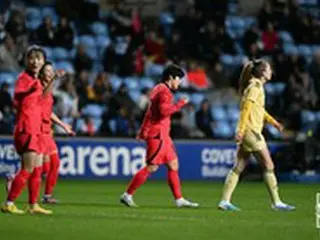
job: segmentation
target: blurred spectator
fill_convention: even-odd
[[[245,33],[243,39],[243,46],[245,51],[248,52],[249,52],[250,46],[253,44],[257,44],[259,42],[260,36],[258,26],[255,24],[253,24]]]
[[[264,48],[265,53],[267,54],[271,54],[275,51],[278,46],[279,39],[278,35],[274,29],[274,27],[272,23],[270,21],[267,25],[267,29],[262,34],[262,40]]]
[[[57,100],[55,105],[56,107],[56,112],[58,116],[63,117],[70,117],[74,118],[79,116],[78,106],[78,102],[79,100],[77,95],[76,90],[74,87],[73,79],[71,75],[66,75],[65,79],[61,82],[59,89],[54,91],[54,96],[56,100]]]
[[[222,0],[217,0],[213,1],[209,0],[196,0],[194,1],[196,9],[203,13],[204,19],[209,20],[213,20],[219,24],[223,24],[227,13],[228,7],[228,1]]]
[[[26,22],[21,12],[16,10],[17,11],[12,11],[9,19],[6,25],[6,30],[10,35],[13,39],[13,40],[16,45],[19,52],[23,52],[27,47],[28,41],[28,31],[26,27],[25,22]]]
[[[203,23],[201,12],[198,12],[192,5],[188,10],[186,16],[182,16],[177,19],[177,22],[176,27],[181,30],[182,35],[181,37],[186,47],[185,52],[186,50],[186,54],[192,57],[196,57],[198,54],[198,50],[196,46],[198,41],[199,31]]]
[[[145,65],[144,61],[145,59],[143,51],[144,50],[144,46],[142,45],[135,50],[134,55],[134,71],[136,75],[140,76],[144,74],[144,69]]]
[[[132,113],[130,113],[130,112],[126,106],[122,106],[119,110],[116,119],[116,135],[119,136],[125,137],[128,136],[134,136],[136,132],[136,130],[135,121]]]
[[[150,89],[146,88],[145,88],[141,91],[141,95],[138,101],[138,106],[141,111],[141,112],[145,112],[148,106],[149,102],[149,93]]]
[[[266,29],[269,22],[274,23],[275,21],[275,15],[273,11],[272,6],[270,2],[271,1],[265,1],[265,2],[258,16],[258,20],[260,29],[266,30],[264,29]]]
[[[306,108],[308,109],[312,109],[316,106],[317,100],[317,96],[314,87],[313,82],[308,73],[305,71],[304,66],[297,66],[294,73],[290,77],[285,94],[286,95],[287,105],[286,109],[294,113],[301,110]]]
[[[82,127],[80,130],[80,133],[84,135],[90,136],[94,136],[94,135],[97,130],[94,125],[92,121],[89,117],[85,117],[83,126]]]
[[[131,21],[132,35],[133,43],[134,47],[137,47],[143,44],[144,42],[144,34],[143,23],[141,17],[140,9],[136,8],[133,8],[131,11]]]
[[[18,72],[20,68],[18,64],[17,57],[18,52],[14,43],[13,40],[9,34],[6,34],[5,38],[4,39],[0,44],[0,71],[17,72]]]
[[[172,34],[172,28],[175,22],[175,18],[174,16],[172,7],[168,6],[164,6],[166,7],[161,11],[159,18],[159,21],[161,25],[163,33],[165,38],[170,38],[170,37]]]
[[[202,101],[200,108],[196,113],[196,123],[198,128],[204,133],[206,137],[211,138],[213,137],[213,133],[212,128],[214,123],[212,115],[210,108],[210,104],[208,100],[206,99]]]
[[[309,67],[309,70],[311,78],[313,79],[315,91],[318,97],[320,97],[320,50],[318,50],[315,54],[313,59]],[[319,102],[319,99],[318,100]]]
[[[210,82],[203,68],[198,65],[196,61],[192,61],[191,60],[189,69],[187,73],[187,76],[189,84],[190,85],[198,89],[206,89],[210,87]]]
[[[57,46],[65,48],[70,49],[73,47],[73,43],[74,33],[72,28],[67,18],[65,17],[61,17],[58,25],[57,26],[55,36],[55,43]]]
[[[120,1],[116,4],[115,8],[111,13],[108,20],[108,24],[110,27],[111,32],[114,37],[120,36],[124,36],[132,33],[132,23],[129,9],[127,8],[126,4]]]
[[[4,39],[6,35],[5,24],[5,19],[4,15],[0,14],[0,41],[1,43]]]
[[[217,29],[216,25],[214,21],[208,21],[202,29],[201,27],[201,34],[197,34],[199,35],[199,39],[195,45],[189,47],[195,48],[195,47],[199,48],[199,51],[196,57],[199,59],[203,59],[209,62],[217,61],[221,45],[220,44],[218,36]]]
[[[105,50],[103,58],[103,63],[104,71],[106,71],[108,73],[114,73],[116,72],[117,64],[116,59],[116,55],[114,45],[112,42]]]
[[[224,26],[219,26],[217,32],[217,42],[220,46],[221,51],[228,54],[235,54],[236,52],[234,42],[231,37],[230,37],[228,33],[226,33]]]
[[[77,79],[75,83],[76,88],[76,92],[78,96],[79,100],[79,109],[80,109],[88,102],[89,96],[89,72],[85,70],[82,70],[78,75]]]
[[[299,56],[295,54],[288,56],[288,64],[287,69],[288,69],[290,73],[292,73],[296,72],[299,67],[301,68],[305,68],[307,64],[306,60],[303,56]]]
[[[319,44],[320,42],[320,21],[318,19],[314,18],[312,20],[312,42],[310,43],[315,44]]]
[[[44,18],[42,23],[38,28],[36,31],[36,42],[40,45],[44,46],[53,47],[55,44],[55,30],[51,17],[48,16]]]
[[[135,112],[136,108],[136,104],[135,103],[132,99],[128,93],[128,89],[126,85],[126,84],[123,83],[119,88],[117,92],[111,99],[110,106],[110,110],[111,116],[115,116],[120,109],[124,107],[126,107],[128,112],[129,112],[128,115],[131,115],[132,112]]]
[[[184,127],[182,123],[183,119],[183,115],[182,112],[178,112],[174,114],[173,114],[171,118],[171,129],[170,133],[173,138],[185,138],[189,134],[188,130]]]
[[[313,29],[311,23],[312,19],[310,17],[306,16],[301,16],[297,25],[293,27],[293,31],[292,33],[294,38],[297,43],[309,44],[313,43],[312,42]],[[300,33],[304,32],[303,33],[303,34]]]
[[[74,67],[77,73],[81,72],[82,70],[86,70],[90,71],[91,70],[93,65],[92,60],[86,52],[86,48],[83,44],[79,44],[78,46],[76,55],[74,61]]]
[[[7,112],[8,112],[12,113],[13,111],[12,99],[10,94],[9,91],[9,85],[8,83],[4,83],[1,85],[0,94],[0,110],[2,113]]]
[[[167,44],[167,48],[166,53],[168,58],[174,62],[176,63],[180,62],[181,59],[185,57],[185,48],[184,41],[181,40],[181,36],[179,32],[174,32],[171,37],[168,43]]]
[[[228,88],[232,86],[231,85],[229,78],[227,76],[226,71],[221,63],[217,62],[218,63],[214,63],[213,66],[208,68],[208,74],[210,81],[211,88],[212,87],[218,89]]]
[[[167,60],[165,53],[164,39],[157,35],[155,31],[150,31],[146,40],[145,45],[145,50],[147,54],[151,61],[157,64],[165,64]]]
[[[183,128],[185,128],[189,137],[204,137],[205,135],[197,128],[196,119],[196,115],[195,106],[191,103],[189,103],[182,111],[182,115],[181,124]]]
[[[89,101],[91,101],[102,104],[103,103],[108,103],[110,99],[112,96],[112,87],[107,74],[104,72],[100,72],[97,76],[93,84],[93,85],[88,87],[88,97]]]
[[[13,109],[11,96],[9,92],[9,86],[7,83],[3,83],[0,90],[0,133],[3,134],[12,134],[13,128]]]
[[[289,63],[287,57],[281,52],[279,52],[274,55],[273,63],[274,71],[273,78],[274,76],[274,81],[287,83],[290,75],[291,73]]]
[[[132,42],[132,38],[129,34],[125,36],[119,37],[116,38],[115,52],[116,62],[118,67],[118,71],[117,72],[119,76],[123,76],[124,77],[128,76],[133,75],[135,69],[134,68],[134,51]]]

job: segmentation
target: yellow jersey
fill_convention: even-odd
[[[249,85],[248,86],[244,91],[242,98],[241,97],[240,111],[242,111],[244,102],[249,100],[253,103],[252,106],[245,128],[246,130],[250,130],[257,133],[261,133],[263,129],[265,117],[265,94],[263,84],[259,79],[255,78],[251,78],[249,81]],[[239,128],[239,124],[238,122],[238,126]]]

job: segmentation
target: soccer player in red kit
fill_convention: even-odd
[[[187,103],[187,99],[180,99],[177,103],[173,104],[174,97],[172,92],[178,89],[184,74],[181,68],[175,65],[170,65],[162,72],[162,83],[161,83],[154,87],[150,94],[150,103],[146,113],[140,130],[137,137],[138,140],[145,140],[147,147],[146,162],[146,166],[141,169],[133,178],[126,191],[120,198],[120,202],[130,207],[137,207],[133,199],[133,195],[138,188],[142,185],[153,172],[157,171],[160,165],[165,164],[168,170],[168,183],[175,199],[177,207],[198,207],[197,203],[190,202],[182,197],[179,174],[178,176],[178,159],[174,145],[170,135],[171,115],[178,111]]]
[[[41,99],[47,92],[47,88],[43,88],[38,78],[38,74],[46,59],[45,53],[43,49],[37,46],[32,46],[27,49],[25,56],[26,64],[26,70],[20,74],[16,82],[14,93],[14,105],[17,112],[14,133],[14,144],[16,149],[22,160],[21,168],[14,178],[12,185],[8,193],[7,200],[0,210],[5,213],[18,214],[24,214],[25,212],[18,209],[14,204],[14,202],[18,197],[28,182],[29,198],[29,207],[27,211],[32,214],[37,213],[49,215],[53,213],[39,206],[37,202],[39,195],[41,182],[42,164],[42,153],[41,134],[42,110]]]
[[[43,172],[46,176],[45,190],[44,195],[42,201],[43,203],[52,204],[56,203],[57,201],[52,195],[55,186],[57,182],[60,162],[57,146],[52,135],[52,122],[56,123],[63,128],[68,135],[76,135],[73,131],[71,126],[61,121],[53,112],[53,105],[54,101],[51,89],[49,91],[47,95],[43,96],[42,103],[42,122],[41,126],[42,136],[42,141],[44,148],[44,155]],[[51,76],[60,77],[64,75],[64,71],[58,71],[55,73],[52,63],[47,61],[43,66],[40,72],[39,77],[43,87],[46,87],[52,81]]]

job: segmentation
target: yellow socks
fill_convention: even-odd
[[[266,170],[264,173],[264,179],[268,189],[270,195],[274,204],[277,204],[282,202],[279,195],[277,181],[275,174],[273,170]]]
[[[230,202],[231,198],[232,195],[236,187],[239,180],[239,173],[235,172],[232,168],[229,173],[225,181],[224,187],[223,190],[222,199],[220,200]]]

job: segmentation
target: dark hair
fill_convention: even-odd
[[[44,70],[46,66],[51,65],[49,66],[53,66],[53,63],[49,61],[46,61],[43,65],[41,69],[40,68],[39,76],[43,75],[44,74]]]
[[[167,66],[163,72],[162,74],[161,81],[161,82],[165,82],[169,80],[171,78],[180,77],[178,78],[183,78],[185,74],[184,73],[182,69],[179,66],[172,64],[168,66]]]
[[[262,59],[256,59],[258,60],[253,60],[246,64],[243,68],[240,76],[239,83],[239,92],[241,96],[247,87],[251,78],[251,77],[260,78],[263,76],[263,73],[266,69],[269,63],[266,61]]]
[[[256,77],[257,78],[261,78],[263,75],[263,73],[266,69],[268,65],[268,62],[264,60],[260,59],[256,60],[253,60],[252,62],[253,64],[251,72],[252,76]]]
[[[53,63],[50,61],[46,61],[39,72],[39,78],[41,79],[44,74],[45,68],[45,67],[49,65],[53,66]]]
[[[44,49],[37,45],[32,45],[28,47],[25,53],[25,56],[28,57],[34,52],[40,52],[43,56],[46,61],[47,58],[46,53]]]

